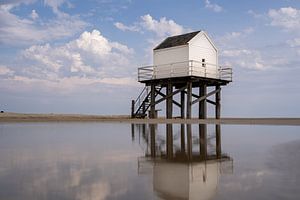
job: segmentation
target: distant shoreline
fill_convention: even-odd
[[[300,118],[226,118],[216,119],[212,118],[204,119],[195,119],[197,118],[189,119],[182,119],[178,118],[168,119],[163,118],[153,119],[131,119],[129,115],[93,115],[71,114],[33,114],[11,113],[0,113],[0,123],[7,122],[15,123],[22,122],[108,122],[131,123],[144,123],[148,124],[163,123],[161,124],[169,123],[173,123],[178,124],[182,123],[193,124],[221,124],[244,125],[285,125],[300,126]]]

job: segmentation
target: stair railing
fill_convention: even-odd
[[[140,110],[143,105],[141,104],[143,104],[145,99],[148,95],[149,94],[149,90],[148,86],[145,86],[142,91],[137,98],[134,103],[134,114],[135,114]]]

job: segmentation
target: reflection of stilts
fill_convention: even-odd
[[[174,126],[173,124],[166,124],[165,129],[158,129],[167,131],[164,133],[157,132],[157,125],[151,124],[149,127],[149,132],[146,127],[146,136],[143,141],[146,143],[149,142],[150,154],[146,151],[145,157],[138,158],[138,175],[152,174],[153,178],[153,189],[156,195],[163,199],[210,199],[215,196],[220,174],[228,173],[232,173],[233,163],[230,157],[221,153],[221,136],[220,129],[216,129],[216,152],[211,154],[207,149],[208,140],[215,138],[210,136],[208,139],[206,132],[201,132],[201,126],[199,126],[199,134],[193,137],[191,124],[182,124],[177,127],[180,132],[179,137],[173,137]],[[174,151],[176,144],[181,149]],[[165,152],[162,152],[164,148],[160,148],[161,145],[165,146]],[[193,149],[193,145],[199,145],[201,147],[195,146]]]
[[[151,150],[151,157],[155,157],[156,155],[156,136],[155,129],[155,125],[151,124],[149,125],[150,131],[150,136],[151,140],[150,138],[151,146],[150,144],[151,148],[150,146]]]
[[[173,157],[173,129],[172,124],[166,124],[166,145],[167,157],[168,159],[172,159]]]
[[[148,126],[142,124],[137,126],[137,128],[139,135],[139,141],[141,137],[144,142],[140,143],[146,153],[146,157],[158,158],[162,158],[171,161],[176,161],[183,160],[192,162],[196,162],[208,160],[229,158],[226,154],[222,154],[221,147],[221,132],[220,125],[216,125],[216,131],[214,136],[207,137],[207,128],[203,128],[202,124],[199,125],[199,135],[192,135],[192,124],[181,124],[178,130],[180,131],[176,138],[174,136],[173,129],[175,125],[171,124],[166,124],[165,130],[166,130],[165,134],[161,135],[161,133],[157,135],[157,124],[151,124]],[[132,139],[135,139],[135,128],[132,127]],[[199,151],[195,151],[195,147]],[[211,152],[212,148],[215,151]]]

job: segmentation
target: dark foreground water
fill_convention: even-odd
[[[300,199],[300,127],[276,126],[222,126],[220,136],[215,134],[215,126],[209,125],[207,131],[206,140],[198,125],[159,125],[152,126],[111,123],[14,123],[10,124],[0,124],[0,200],[52,200],[68,199],[73,200],[136,199],[280,199]]]

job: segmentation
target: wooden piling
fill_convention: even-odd
[[[187,109],[186,113],[186,117],[187,119],[191,119],[192,113],[192,83],[193,82],[189,81],[187,83],[187,102],[186,102],[187,104],[186,111]]]
[[[135,139],[135,124],[131,124],[131,131],[132,141],[136,140]]]
[[[181,93],[180,97],[181,96],[180,100],[181,99],[180,103],[181,105],[180,109],[181,113],[181,118],[185,118],[185,92],[183,91],[181,91],[180,95]]]
[[[188,160],[190,160],[191,162],[192,158],[192,129],[191,124],[186,124],[187,128],[187,154]]]
[[[134,114],[135,110],[135,100],[132,100],[131,105],[131,118],[134,118],[135,116],[135,112]]]
[[[200,156],[202,159],[206,159],[207,153],[207,125],[205,124],[199,124],[199,129],[200,147]],[[205,99],[199,102],[199,119],[206,119],[207,117],[207,106],[206,97]],[[205,84],[201,84],[200,82],[199,89],[199,96],[202,97],[207,95],[207,87]]]
[[[151,92],[150,97],[151,100],[150,105],[150,114],[149,118],[155,118],[158,116],[155,116],[155,84],[152,83],[151,85],[151,89],[150,94]]]
[[[155,141],[156,139],[155,126],[154,124],[149,124],[150,132],[150,145],[151,153],[151,157],[155,157],[156,155],[156,146]]]
[[[172,159],[173,157],[173,129],[172,124],[166,124],[166,149],[167,157],[168,159]]]
[[[199,119],[206,119],[207,117],[207,106],[206,97],[205,99],[199,102]],[[202,97],[207,95],[207,86],[202,84],[200,84],[199,89],[199,96]]]
[[[170,96],[166,99],[166,117],[167,119],[171,119],[172,118],[173,108],[173,96],[171,95],[172,93],[173,88],[172,83],[169,82],[167,85],[166,90],[166,96]]]
[[[181,124],[181,152],[185,152],[185,124]]]
[[[221,158],[221,128],[220,124],[216,124],[216,152],[217,158]],[[216,119],[220,119],[221,111],[221,103],[220,105],[221,99],[221,89],[220,91],[216,93],[215,98],[216,105],[215,108],[215,115]],[[220,87],[218,84],[216,87],[216,90],[220,89]]]

